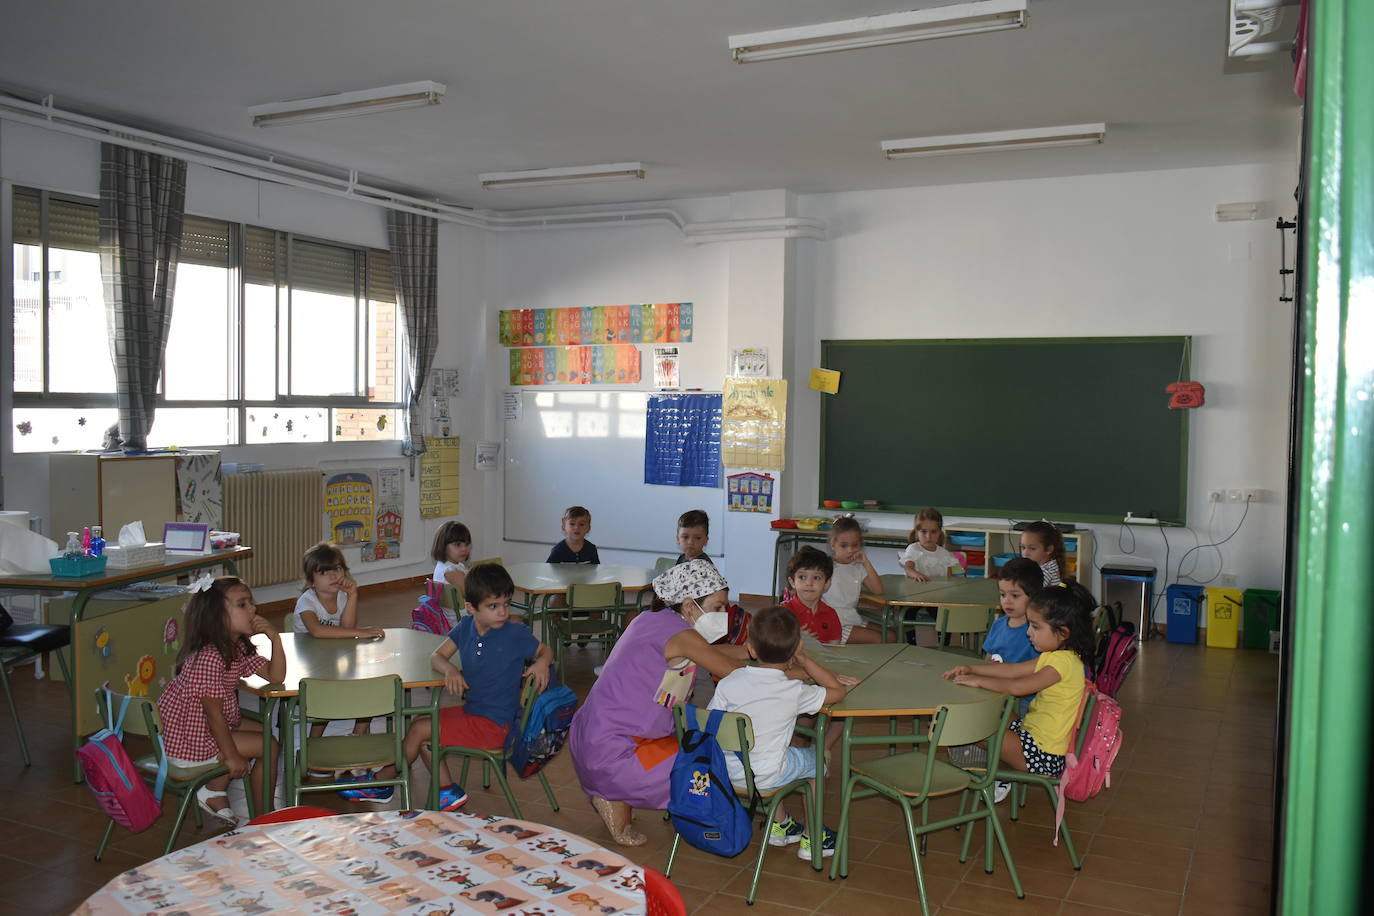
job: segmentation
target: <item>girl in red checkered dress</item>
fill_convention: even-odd
[[[258,673],[270,682],[281,682],[285,676],[285,661],[278,631],[257,613],[249,588],[237,577],[224,576],[213,580],[192,595],[185,610],[187,639],[178,659],[179,670],[158,701],[165,751],[172,767],[193,768],[221,761],[229,770],[196,792],[200,808],[236,827],[241,822],[230,810],[225,790],[231,778],[244,778],[264,747],[260,723],[242,720],[237,691],[239,679]],[[253,787],[260,810],[265,810],[265,779],[276,769],[278,748],[272,743],[270,766],[257,767],[262,776]],[[267,635],[271,645],[270,660],[259,655],[249,639],[255,634]]]

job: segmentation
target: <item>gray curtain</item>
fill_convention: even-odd
[[[147,434],[152,425],[159,378],[171,318],[176,269],[182,238],[187,165],[184,161],[103,143],[99,216],[101,265],[120,420],[105,433],[105,448],[147,449]]]
[[[437,347],[437,220],[432,217],[388,210],[387,218],[396,297],[402,314],[407,341],[407,381],[410,393],[408,416],[408,435],[414,454],[425,453],[424,420],[421,404],[425,380],[430,370]]]

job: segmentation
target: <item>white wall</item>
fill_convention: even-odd
[[[462,394],[451,402],[457,435],[462,438],[461,517],[474,523],[476,556],[497,552],[499,545],[483,535],[493,529],[480,523],[489,506],[489,476],[472,470],[473,449],[478,438],[488,438],[486,405],[490,403],[484,370],[487,333],[485,269],[489,236],[480,231],[444,224],[440,228],[440,342],[434,366],[460,369]],[[263,182],[192,164],[187,173],[187,211],[198,215],[240,221],[346,243],[388,248],[384,212],[374,206]],[[0,120],[0,180],[93,197],[98,194],[99,146],[96,142]],[[262,445],[222,448],[223,461],[258,462],[269,468],[313,467],[340,462],[404,465],[399,442],[363,442],[359,443]],[[399,560],[364,563],[350,556],[354,574],[362,584],[426,574],[434,568],[428,554],[434,531],[443,519],[428,521],[419,516],[417,480],[407,479],[405,528]],[[47,456],[10,452],[10,425],[6,408],[3,461],[5,505],[47,515]],[[259,589],[255,597],[262,602],[295,595],[298,587],[289,584]],[[11,224],[7,218],[0,230],[0,241],[7,252]]]
[[[681,346],[680,387],[719,391],[726,366],[729,251],[724,245],[691,245],[679,230],[665,223],[618,228],[563,230],[497,234],[488,268],[492,283],[486,307],[490,327],[500,309],[574,307],[650,302],[692,301],[695,342]],[[499,440],[502,421],[498,392],[509,388],[506,348],[496,346],[494,330],[488,330],[488,385],[492,395],[488,414],[494,438]],[[545,544],[509,541],[502,545],[501,554],[507,562],[543,562],[550,545],[561,538],[558,514],[550,515]],[[720,220],[730,215],[726,198],[707,198],[673,202],[672,206],[693,221]],[[491,475],[496,493],[483,524],[483,534],[500,537],[505,525],[500,496],[501,471]],[[607,550],[600,553],[604,561],[651,565],[661,550],[631,551]],[[567,503],[594,504],[615,494],[587,494],[578,489],[576,468],[568,468]],[[642,347],[645,390],[653,387],[649,347]],[[663,520],[670,539],[676,518]],[[596,514],[589,539],[596,543]]]
[[[1207,492],[1212,487],[1257,487],[1268,494],[1222,551],[1225,567],[1244,586],[1276,587],[1281,583],[1291,322],[1288,307],[1278,304],[1278,238],[1272,222],[1215,223],[1211,210],[1220,201],[1269,201],[1271,213],[1291,215],[1295,169],[1272,166],[1231,167],[799,196],[796,213],[828,221],[829,241],[794,243],[788,300],[787,352],[773,358],[791,368],[792,395],[783,510],[797,514],[817,507],[819,396],[805,389],[805,371],[818,363],[821,338],[1192,334],[1195,342],[1192,376],[1207,385],[1209,403],[1192,418],[1189,518],[1206,542]],[[501,474],[471,470],[476,440],[501,440],[500,392],[507,386],[505,350],[494,343],[498,309],[670,301],[695,302],[696,340],[683,348],[681,386],[718,389],[727,364],[730,309],[747,311],[749,302],[730,302],[730,242],[693,246],[667,224],[492,234],[449,226],[440,228],[440,349],[435,365],[462,369],[464,391],[455,404],[457,432],[464,440],[461,517],[473,526],[477,555],[501,554],[511,561],[542,559],[547,547],[503,541]],[[385,246],[384,218],[376,208],[193,167],[188,178],[188,210],[359,244]],[[95,194],[98,156],[96,143],[0,121],[0,179],[61,191]],[[325,461],[399,459],[394,443],[228,447],[224,458],[284,467],[310,466]],[[45,457],[9,454],[7,424],[3,457],[7,506],[42,506],[48,488]],[[434,523],[422,523],[411,486],[402,561],[364,567],[363,582],[424,572]],[[691,221],[730,218],[730,197],[670,202]],[[1138,528],[1134,558],[1164,563],[1159,531]],[[1100,558],[1124,558],[1113,526],[1098,526]],[[1224,536],[1240,521],[1238,507],[1219,507],[1211,531]],[[1174,531],[1170,573],[1192,534]],[[751,582],[767,571],[728,569],[728,575]],[[1216,571],[1216,558],[1202,557],[1198,571],[1205,577]],[[638,563],[644,556],[627,552],[606,559]],[[548,542],[558,540],[558,519],[550,518]],[[878,520],[899,527],[909,519]]]
[[[1226,572],[1237,574],[1241,587],[1281,585],[1292,306],[1279,303],[1279,239],[1273,220],[1218,224],[1212,214],[1217,202],[1268,201],[1270,212],[1292,216],[1295,171],[1270,165],[1215,168],[802,196],[798,213],[828,221],[833,241],[808,244],[799,267],[800,307],[814,333],[796,339],[797,365],[819,365],[819,340],[841,338],[1194,335],[1192,375],[1207,388],[1207,404],[1191,417],[1188,517],[1199,537],[1207,542],[1208,488],[1262,487],[1268,499],[1252,507],[1237,537],[1221,548]],[[817,449],[801,446],[789,455],[792,509],[814,508],[819,478]],[[819,395],[794,401],[795,442],[816,442],[819,429]],[[1159,530],[1136,529],[1135,557],[1163,567],[1164,550]],[[1117,546],[1118,526],[1096,526],[1100,557],[1128,558]],[[1220,506],[1211,531],[1224,537],[1240,522],[1241,506]],[[1194,535],[1174,530],[1170,574]],[[1215,555],[1208,552],[1197,568],[1204,579],[1217,571]],[[1084,447],[1102,447],[1091,429],[1084,429]],[[889,518],[882,527],[905,527],[911,519]],[[1093,380],[1069,379],[1064,391]]]

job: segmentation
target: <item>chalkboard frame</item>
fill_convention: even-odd
[[[1110,348],[1116,345],[1159,344],[1175,345],[1179,348],[1177,379],[1190,379],[1192,336],[1135,336],[1127,337],[887,339],[821,340],[821,367],[836,368],[833,357],[838,349],[904,347],[914,351],[934,347],[978,347],[1001,346],[1012,347],[1058,345]],[[1047,505],[1035,505],[1033,500],[1024,505],[961,505],[937,504],[946,515],[1014,520],[1046,518],[1068,521],[1101,522],[1122,522],[1124,512],[1067,511]],[[1187,520],[1190,409],[1168,411],[1177,418],[1177,492],[1175,505],[1141,506],[1133,510],[1138,517],[1157,512],[1160,523],[1166,525],[1185,525]],[[827,488],[828,413],[843,403],[845,381],[842,376],[838,395],[818,394],[822,399],[819,443],[818,507],[825,499],[846,498],[867,498],[867,494],[831,493]],[[914,513],[932,503],[884,502],[881,511]],[[1167,395],[1162,386],[1158,392],[1161,408],[1166,402]],[[969,405],[972,411],[992,405]],[[1070,397],[1073,382],[1063,382],[1070,387]]]

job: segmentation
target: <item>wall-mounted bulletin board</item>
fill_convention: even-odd
[[[822,396],[820,499],[875,499],[892,511],[910,512],[933,505],[947,514],[996,518],[1119,521],[1128,513],[1186,523],[1189,410],[1168,409],[1167,384],[1189,377],[1190,337],[1129,338],[886,340],[822,340],[822,366],[841,372],[838,394]]]

